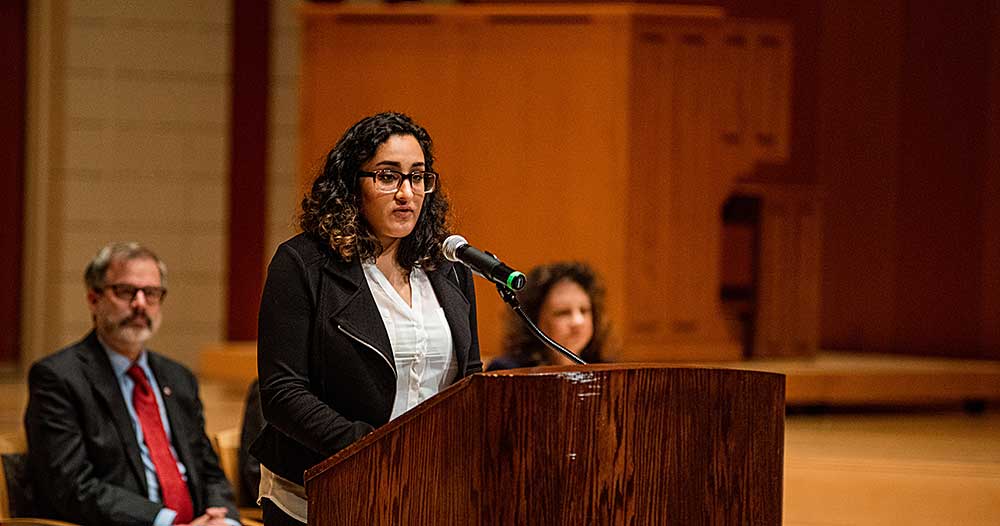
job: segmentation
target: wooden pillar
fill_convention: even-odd
[[[228,340],[246,340],[256,338],[258,305],[263,284],[265,253],[267,186],[269,75],[271,1],[233,0],[230,160],[229,185],[228,286],[226,336]]]
[[[0,237],[0,249],[4,262],[0,267],[0,363],[16,363],[20,353],[21,262],[23,251],[23,220],[26,104],[27,0],[0,2],[0,50],[0,69],[6,73],[0,78],[0,100],[4,101],[0,106],[0,190],[4,203],[0,210],[0,223],[2,230]]]

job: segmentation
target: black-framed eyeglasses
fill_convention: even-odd
[[[148,305],[156,305],[163,301],[167,293],[167,289],[163,287],[148,286],[144,287],[139,287],[129,284],[118,283],[106,285],[101,289],[110,289],[115,296],[120,299],[128,302],[132,302],[139,291],[142,291]]]
[[[391,169],[379,169],[371,172],[359,171],[359,177],[372,177],[376,190],[382,193],[394,193],[398,191],[404,180],[409,180],[414,193],[419,194],[431,193],[436,189],[439,177],[437,173],[431,171],[415,170],[405,174],[399,171]]]

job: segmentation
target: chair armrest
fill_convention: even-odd
[[[240,517],[243,519],[249,519],[253,521],[260,522],[262,521],[262,509],[259,507],[240,507],[239,509]]]

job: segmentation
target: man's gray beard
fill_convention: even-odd
[[[120,322],[106,321],[104,325],[104,333],[114,341],[129,344],[135,344],[144,345],[147,340],[152,336],[153,332],[152,327],[143,327],[121,326]]]
[[[115,329],[115,337],[123,341],[134,344],[144,344],[152,335],[152,330],[147,327],[138,328],[128,326],[130,327],[120,327]]]

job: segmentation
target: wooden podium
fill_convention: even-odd
[[[784,429],[784,377],[777,374],[735,370],[664,367],[656,365],[593,365],[526,369],[474,375],[458,383],[306,472],[310,525],[400,524],[513,525],[669,524],[780,525],[782,516],[782,468]]]

